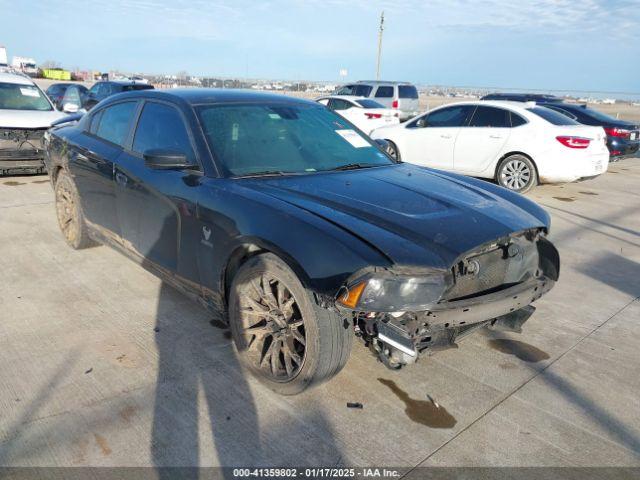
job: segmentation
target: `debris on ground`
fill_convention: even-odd
[[[83,373],[88,374],[92,372],[93,370],[92,366],[91,368],[90,368]]]
[[[159,327],[155,327],[154,329],[154,333],[155,331],[156,333],[160,331],[160,328]]]
[[[350,408],[359,409],[363,409],[363,404],[359,402],[347,402],[347,407]]]

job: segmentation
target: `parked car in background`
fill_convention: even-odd
[[[547,94],[523,93],[493,93],[481,97],[481,100],[513,101],[524,102],[560,102],[564,100],[560,97]]]
[[[617,119],[585,105],[560,102],[558,103],[542,103],[541,105],[559,112],[582,124],[602,127],[607,135],[607,146],[609,150],[612,162],[628,156],[633,156],[639,151],[640,145],[640,124]]]
[[[388,154],[404,161],[472,176],[494,179],[502,186],[523,194],[539,183],[562,183],[597,176],[608,169],[609,153],[606,147],[606,137],[602,128],[583,125],[553,110],[531,103],[492,101],[476,101],[445,105],[398,126],[378,129],[371,133],[372,138],[388,140]]]
[[[67,115],[56,110],[49,99],[29,77],[21,74],[0,71],[0,175],[19,173],[42,173],[46,169],[43,159],[44,153],[42,143],[44,133],[54,121]]]
[[[296,394],[337,374],[348,360],[356,331],[383,363],[393,369],[415,362],[420,355],[458,346],[455,341],[482,327],[517,332],[535,310],[531,305],[558,281],[560,262],[557,250],[547,239],[551,217],[532,201],[491,184],[393,161],[367,136],[351,127],[342,117],[314,102],[280,95],[233,90],[181,89],[127,93],[105,100],[78,122],[51,129],[47,142],[47,159],[61,231],[70,247],[83,248],[97,240],[117,248],[227,321],[242,364],[270,388],[282,394]]]
[[[382,126],[395,125],[399,123],[399,115],[397,111],[392,109],[387,108],[375,101],[367,98],[352,96],[326,96],[315,99],[317,102],[326,106],[331,110],[337,113],[349,121],[361,130],[368,134],[373,130]]]
[[[46,93],[58,110],[63,110],[63,106],[66,104],[73,104],[80,108],[82,108],[87,95],[90,89],[79,83],[54,83],[47,88]]]
[[[82,106],[84,109],[89,110],[98,103],[112,95],[128,91],[145,90],[153,89],[153,86],[145,83],[127,80],[128,81],[101,81],[94,84],[87,93],[85,100]]]
[[[335,95],[341,95],[364,97],[370,98],[388,108],[398,111],[400,120],[405,120],[419,114],[419,107],[418,92],[415,86],[407,82],[367,81],[359,81],[355,83],[345,85],[337,89]]]

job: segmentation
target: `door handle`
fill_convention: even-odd
[[[441,138],[445,138],[447,139],[451,138],[451,135],[441,134],[440,136]]]
[[[497,139],[502,139],[503,137],[504,136],[496,135],[490,135],[490,138]]]
[[[126,186],[128,181],[128,177],[120,172],[116,172],[115,177],[116,183],[120,186],[124,187]]]

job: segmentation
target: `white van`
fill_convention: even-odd
[[[408,82],[382,81],[359,81],[338,88],[335,95],[345,95],[371,98],[384,106],[398,111],[401,120],[405,120],[419,114],[419,107],[418,92],[415,86]]]

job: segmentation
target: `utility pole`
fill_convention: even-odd
[[[377,63],[376,74],[376,80],[379,80],[380,76],[380,67],[381,57],[382,45],[382,41],[384,26],[384,11],[382,11],[380,19],[379,33],[378,42]]]

